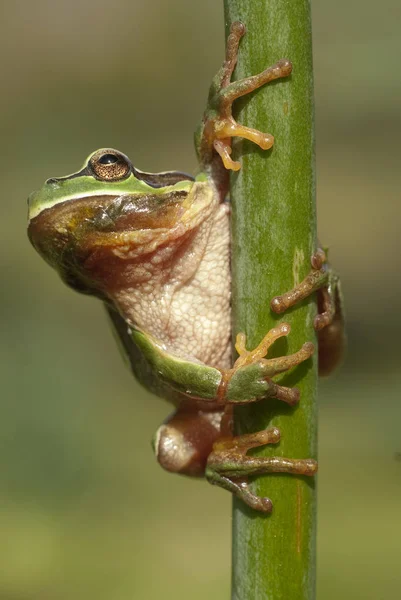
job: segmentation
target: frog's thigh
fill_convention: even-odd
[[[322,319],[324,326],[318,330],[318,355],[319,375],[329,375],[340,362],[344,354],[345,344],[344,317],[342,307],[342,295],[338,280],[333,291],[330,286],[317,292],[318,310],[318,314],[316,320]],[[324,323],[327,319],[327,325]]]
[[[220,427],[223,414],[223,410],[204,410],[192,401],[188,403],[184,402],[158,429],[153,440],[153,446],[159,464],[168,471],[193,476],[203,476],[208,456],[212,450],[213,445],[220,435]]]

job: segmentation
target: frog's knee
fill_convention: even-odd
[[[192,444],[185,439],[185,434],[169,424],[163,424],[157,431],[153,439],[152,445],[158,461],[161,466],[167,471],[195,476],[202,476],[204,471],[204,466],[193,444]]]
[[[152,444],[159,464],[167,471],[193,476],[203,476],[207,460],[214,443],[220,434],[220,419],[198,411],[181,413],[178,411],[172,418],[160,426],[153,439]]]

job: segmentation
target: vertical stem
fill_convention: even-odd
[[[262,151],[247,141],[238,141],[234,148],[235,159],[242,161],[242,169],[231,177],[233,259],[233,298],[234,332],[246,331],[249,347],[256,345],[269,328],[281,321],[288,321],[292,328],[288,339],[276,343],[276,353],[295,352],[306,341],[316,341],[312,325],[316,307],[313,297],[281,317],[274,316],[269,309],[270,298],[290,289],[307,274],[310,268],[310,257],[316,247],[313,106],[313,87],[310,0],[224,0],[227,29],[235,19],[246,24],[247,32],[241,43],[235,80],[256,73],[284,57],[293,62],[293,76],[268,85],[237,103],[237,117],[240,123],[275,135],[275,144],[271,151]],[[234,498],[233,529],[233,565],[232,596],[233,600],[313,600],[315,596],[315,555],[316,509],[315,482],[313,478],[301,478],[288,475],[270,475],[256,478],[253,484],[257,494],[270,497],[274,503],[273,515],[266,517],[254,512]],[[257,452],[262,455],[301,458],[316,457],[316,357],[281,378],[280,383],[301,388],[301,399],[298,407],[290,409],[278,401],[267,401],[236,409],[236,427],[238,432],[258,431],[274,424],[281,430],[282,440],[277,447],[267,447]]]

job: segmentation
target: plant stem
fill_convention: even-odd
[[[310,7],[310,0],[224,0],[227,31],[233,21],[240,20],[246,25],[247,33],[241,42],[235,79],[258,73],[281,58],[289,58],[293,64],[293,74],[286,80],[277,80],[238,102],[236,117],[240,123],[275,135],[275,143],[271,151],[263,151],[247,141],[239,141],[234,147],[235,159],[241,161],[242,169],[231,177],[233,261],[233,300],[234,332],[245,331],[249,348],[256,346],[268,329],[282,320],[292,324],[289,337],[276,343],[274,351],[278,354],[297,351],[305,341],[316,341],[312,323],[316,310],[314,297],[280,317],[273,315],[268,306],[271,298],[290,289],[306,275],[310,268],[310,257],[316,248],[313,106],[313,86]],[[313,600],[315,596],[315,563],[316,503],[314,478],[301,478],[290,475],[269,475],[255,479],[253,486],[258,494],[272,498],[274,508],[272,516],[259,515],[234,498],[233,529],[233,565],[232,600]],[[281,430],[282,440],[277,447],[266,447],[256,452],[261,455],[306,458],[316,458],[316,370],[317,357],[279,379],[283,385],[300,387],[301,403],[293,410],[278,401],[266,401],[236,409],[236,432],[258,431],[274,424]]]

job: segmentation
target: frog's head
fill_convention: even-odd
[[[201,213],[210,203],[209,194],[191,194],[195,179],[180,172],[146,173],[135,169],[128,157],[115,149],[101,149],[91,154],[78,172],[64,177],[48,179],[40,190],[29,196],[29,222],[28,233],[31,243],[47,262],[57,269],[67,283],[80,291],[102,295],[102,288],[109,284],[122,285],[116,281],[119,271],[115,262],[139,260],[143,256],[155,251],[158,246],[178,236],[199,220]]]

